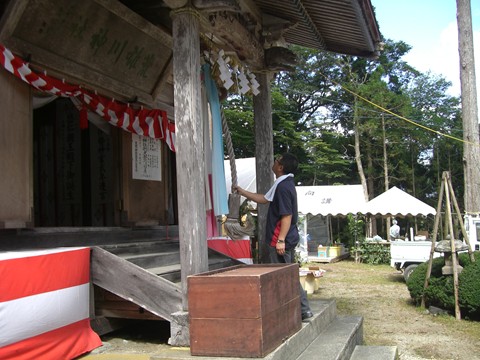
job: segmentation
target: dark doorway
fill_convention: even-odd
[[[34,220],[35,227],[114,226],[113,173],[113,151],[111,138],[108,127],[101,129],[90,122],[87,129],[80,130],[79,112],[70,99],[61,98],[51,102],[44,106],[35,110],[33,115],[34,133]]]

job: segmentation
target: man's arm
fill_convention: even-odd
[[[285,240],[286,237],[290,228],[292,220],[292,215],[284,215],[281,217],[280,224],[280,229],[278,237],[279,240]]]
[[[236,191],[241,195],[245,197],[249,200],[253,201],[260,204],[265,204],[269,202],[265,197],[264,194],[254,193],[253,193],[242,188],[238,186],[235,187]]]
[[[285,243],[285,239],[287,235],[290,228],[292,219],[292,215],[283,215],[280,220],[280,229],[276,246],[277,253],[280,255],[284,255],[285,253],[286,244]]]

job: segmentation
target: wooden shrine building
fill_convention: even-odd
[[[200,68],[205,54],[221,52],[254,75],[259,85],[254,100],[257,190],[264,193],[274,181],[270,172],[273,156],[270,81],[275,72],[289,69],[295,64],[287,45],[292,44],[360,57],[376,57],[380,49],[380,35],[370,0],[53,0],[9,0],[0,5],[0,29],[1,61],[4,69],[0,71],[0,150],[0,251],[67,246],[87,246],[92,248],[91,271],[95,294],[92,324],[102,334],[113,328],[116,320],[124,318],[162,319],[171,322],[172,344],[186,344],[182,332],[188,310],[186,277],[190,275],[236,264],[234,260],[208,250],[206,239],[206,168]],[[264,219],[266,209],[260,209],[259,218]]]

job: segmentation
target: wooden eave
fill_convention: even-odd
[[[202,4],[200,10],[204,15],[211,11],[222,11],[240,14],[253,37],[257,37],[258,27],[261,26],[262,36],[267,39],[271,27],[277,28],[280,24],[284,27],[283,36],[285,43],[349,55],[365,57],[374,57],[378,55],[381,37],[373,8],[370,0],[351,0],[347,1],[331,0],[241,0],[214,0],[210,1],[200,0],[192,1],[194,6]],[[169,28],[171,27],[170,21],[165,18],[165,11],[168,7],[165,1],[149,0],[121,0],[125,5],[147,18],[155,24],[159,24],[163,21],[162,26]],[[247,46],[246,39],[241,44],[233,37],[229,39],[236,42],[228,44],[233,48],[241,48]],[[273,24],[265,22],[265,18],[277,18],[278,22]],[[209,10],[206,4],[212,4]]]
[[[286,27],[283,37],[287,43],[349,55],[365,57],[376,57],[378,53],[381,37],[370,0],[353,0],[349,1],[327,0],[256,0],[256,4],[264,14],[282,19],[290,23],[290,27]]]
[[[319,1],[313,0],[193,0],[191,4],[199,6],[198,10],[202,17],[201,30],[205,37],[218,40],[213,45],[237,56],[240,61],[248,65],[253,70],[259,70],[265,66],[263,50],[269,46],[292,44],[344,54],[365,57],[375,57],[378,53],[381,38],[370,0],[352,0],[348,1],[328,0]],[[102,60],[95,62],[96,58],[88,54],[86,44],[72,47],[72,42],[57,35],[63,32],[67,34],[67,29],[58,29],[51,42],[38,37],[38,33],[32,32],[27,37],[28,23],[35,29],[35,16],[28,10],[32,3],[28,0],[17,0],[4,3],[0,37],[1,42],[19,55],[30,59],[32,65],[47,70],[51,74],[75,83],[81,82],[100,90],[107,96],[118,96],[126,100],[135,99],[140,103],[169,107],[169,117],[173,119],[172,86],[172,61],[171,10],[164,0],[89,0],[80,7],[75,4],[60,0],[57,5],[68,4],[75,5],[77,12],[84,8],[102,10],[97,12],[85,10],[80,16],[98,15],[89,19],[100,29],[99,16],[107,19],[106,11],[117,17],[119,22],[141,35],[143,40],[150,39],[143,45],[149,45],[156,54],[157,63],[147,79],[138,79],[126,73],[113,74],[108,68],[102,68]],[[53,8],[46,5],[57,3],[49,0],[42,0],[37,3],[43,5],[47,15],[54,12]],[[22,25],[23,14],[27,16]],[[38,41],[29,38],[37,36]]]

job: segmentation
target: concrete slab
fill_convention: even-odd
[[[296,359],[329,325],[336,317],[336,303],[334,299],[310,299],[310,306],[314,315],[309,322],[302,323],[302,328],[296,333],[287,339],[277,348],[262,359],[267,360],[275,360]],[[120,354],[112,352],[110,353],[108,349],[103,353],[101,348],[95,350],[91,353],[79,358],[82,360],[193,360],[244,360],[244,358],[222,357],[213,357],[191,356],[189,348],[173,347],[154,354]]]
[[[107,354],[90,354],[83,357],[78,358],[82,360],[84,359],[91,360],[151,360],[151,359],[150,355],[142,354],[126,354],[114,353],[111,353]]]
[[[337,317],[330,325],[326,331],[323,331],[305,350],[298,358],[298,360],[310,360],[321,358],[325,360],[345,360],[349,359],[356,345],[363,344],[363,318],[359,316],[349,316],[347,317]]]
[[[398,360],[398,350],[396,346],[368,346],[360,345],[355,348],[350,359],[351,360],[369,360],[373,359],[378,360]]]

